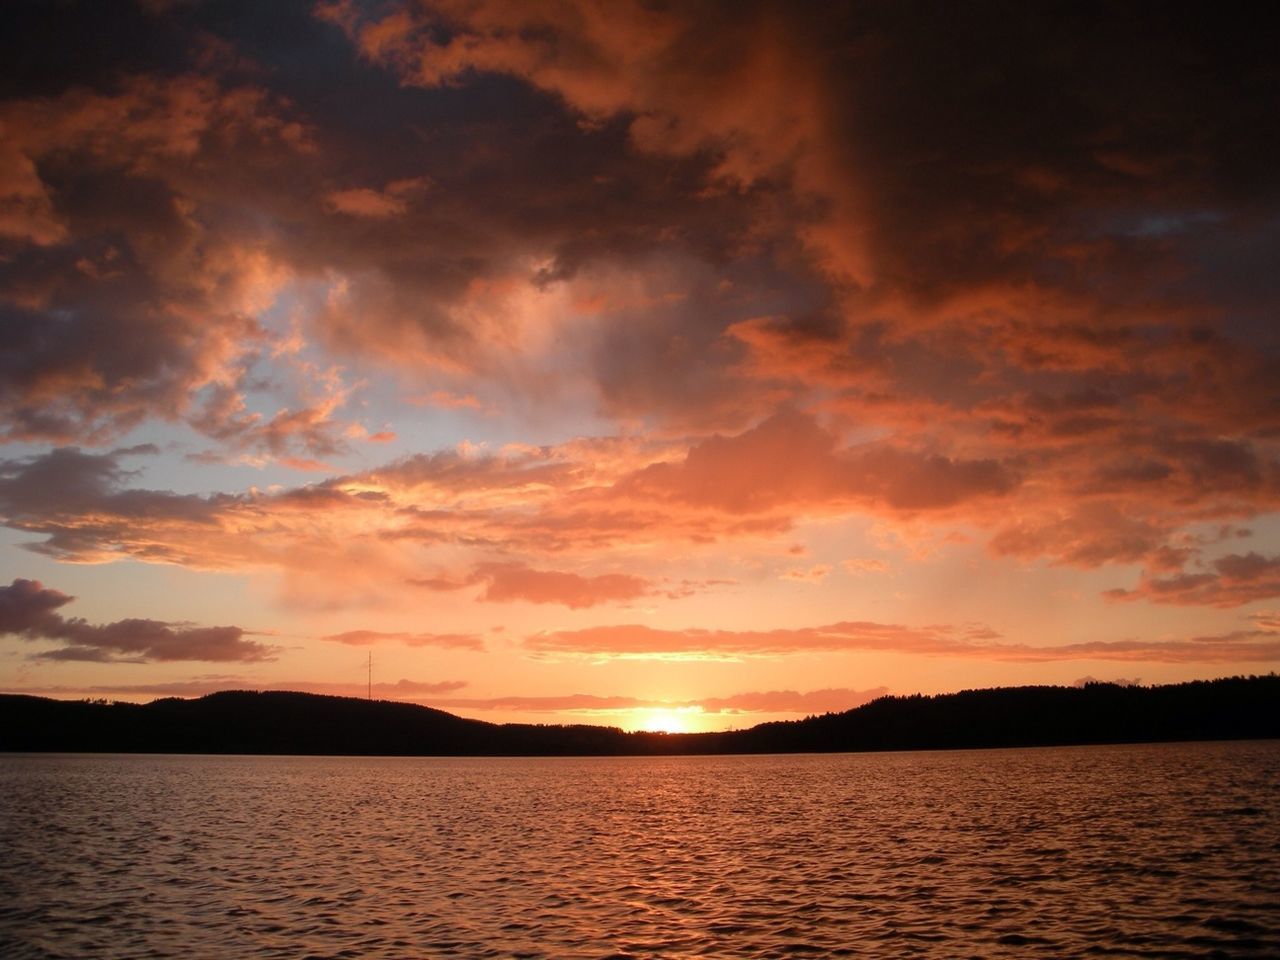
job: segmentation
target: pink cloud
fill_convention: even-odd
[[[431,647],[466,649],[481,651],[485,649],[482,637],[477,634],[385,632],[369,630],[354,630],[320,637],[322,640],[356,646],[365,646],[388,642],[397,642],[413,647],[433,646]]]

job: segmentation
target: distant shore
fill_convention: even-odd
[[[70,701],[0,693],[0,751],[322,755],[520,756],[591,755],[671,755],[922,750],[1204,740],[1280,738],[1280,676],[1270,674],[1149,687],[1094,683],[1079,687],[1038,686],[974,690],[934,696],[886,696],[849,711],[716,733],[659,734],[585,725],[492,724],[413,704],[283,692],[225,691],[190,700],[164,698],[144,705],[102,701]]]

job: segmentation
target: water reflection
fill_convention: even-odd
[[[1105,951],[1166,956],[1178,952],[1266,956],[1280,953],[1280,744],[1273,742],[843,756],[501,760],[125,757],[10,757],[0,763],[0,953],[6,957],[317,956],[346,957],[757,957],[793,955],[1050,956]]]

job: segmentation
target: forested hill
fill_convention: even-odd
[[[144,705],[95,701],[62,701],[22,695],[0,695],[0,751],[25,751],[376,755],[616,755],[911,750],[1215,739],[1280,738],[1280,676],[1270,675],[1149,687],[1090,684],[1083,687],[1029,687],[988,689],[933,696],[887,696],[850,711],[724,733],[692,734],[625,733],[615,728],[579,725],[497,725],[415,705],[299,693],[227,691],[192,700],[163,699]]]

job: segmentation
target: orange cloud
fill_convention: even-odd
[[[520,601],[563,605],[572,609],[581,609],[607,603],[625,604],[629,601],[659,596],[674,600],[686,598],[707,590],[736,584],[736,580],[720,579],[693,580],[686,578],[677,581],[667,578],[659,581],[627,574],[605,574],[586,576],[571,572],[532,569],[524,564],[487,562],[477,565],[470,574],[460,577],[411,578],[408,583],[436,591],[451,591],[479,585],[485,586],[477,599],[486,602],[505,602]]]
[[[358,188],[329,193],[325,199],[328,206],[335,211],[353,216],[376,218],[393,217],[404,213],[407,209],[406,204],[399,198],[367,188]]]
[[[822,564],[806,568],[794,568],[784,571],[781,575],[782,579],[791,581],[817,583],[825,579],[832,569],[830,565]]]
[[[864,558],[846,560],[841,563],[844,569],[851,574],[856,575],[871,573],[883,573],[889,570],[888,564],[881,560]]]
[[[734,513],[751,513],[781,509],[875,507],[906,511],[943,509],[976,498],[1006,496],[1018,483],[1015,473],[995,460],[960,460],[936,454],[910,452],[875,444],[840,450],[835,436],[798,411],[785,409],[736,437],[714,437],[692,447],[682,462],[654,464],[619,482],[618,491],[636,496],[675,500]]]
[[[833,435],[801,413],[787,410],[736,436],[716,437],[689,447],[683,458],[644,464],[644,450],[575,442],[556,448],[508,448],[497,452],[451,451],[408,457],[375,469],[273,493],[204,497],[127,488],[121,460],[129,451],[96,455],[65,448],[40,457],[0,462],[0,515],[9,526],[44,537],[36,548],[57,557],[104,561],[125,555],[148,561],[227,569],[269,568],[318,574],[361,569],[386,584],[414,582],[441,590],[481,585],[483,601],[557,603],[576,608],[662,595],[674,598],[702,588],[690,581],[679,585],[622,572],[593,574],[536,567],[526,562],[477,559],[467,574],[423,579],[412,551],[435,545],[536,556],[550,549],[589,554],[621,544],[659,546],[670,542],[773,538],[788,532],[798,517],[873,515],[909,518],[927,512],[993,526],[992,551],[1083,566],[1140,561],[1175,575],[1203,546],[1178,534],[1177,520],[1159,511],[1157,499],[1131,500],[1108,494],[1079,501],[1043,500],[1051,491],[1010,486],[1013,475],[996,462],[903,453],[877,444],[841,448]],[[1208,601],[1208,593],[1182,590],[1186,602]],[[1249,595],[1268,596],[1258,580]]]
[[[60,558],[101,561],[123,557],[217,569],[265,569],[350,580],[350,570],[361,570],[375,595],[407,582],[443,590],[479,586],[481,601],[561,604],[576,609],[659,596],[675,599],[715,584],[637,576],[628,572],[589,573],[536,566],[525,560],[489,560],[495,554],[534,558],[555,550],[587,557],[622,544],[653,549],[669,543],[776,539],[802,518],[866,515],[904,521],[926,515],[988,527],[991,552],[1084,567],[1139,561],[1153,572],[1139,589],[1112,597],[1216,605],[1275,595],[1263,569],[1224,567],[1212,589],[1182,570],[1210,544],[1181,531],[1183,519],[1151,489],[1096,486],[1100,468],[1081,459],[1081,475],[1065,468],[1031,486],[1019,479],[1036,474],[1025,455],[1010,469],[998,461],[905,452],[878,442],[847,446],[809,415],[786,409],[738,435],[712,437],[686,447],[599,439],[546,447],[509,446],[494,452],[465,448],[403,458],[377,468],[278,492],[204,497],[130,488],[122,459],[139,451],[90,454],[71,449],[0,463],[0,515],[8,526],[43,537],[33,548]],[[1243,497],[1268,489],[1264,461],[1244,445],[1166,443],[1179,458],[1167,475],[1183,478],[1166,491],[1198,520],[1237,516],[1245,512]],[[463,549],[477,556],[465,573],[423,579],[416,551],[437,546]]]
[[[362,187],[333,191],[326,195],[325,204],[333,211],[351,216],[378,219],[398,216],[407,212],[411,201],[427,189],[428,181],[423,176],[398,180],[389,184],[381,191],[366,187]]]
[[[474,634],[448,634],[393,632],[386,632],[367,630],[354,630],[340,633],[322,636],[322,640],[357,646],[364,646],[387,642],[398,642],[413,647],[433,646],[449,649],[467,649],[479,651],[485,650],[482,637]]]
[[[823,626],[755,631],[736,631],[699,629],[667,630],[638,625],[605,626],[536,634],[526,638],[523,645],[534,653],[549,656],[599,656],[664,659],[772,656],[818,651],[833,652],[875,651],[1002,662],[1048,662],[1074,660],[1096,660],[1133,662],[1195,663],[1266,662],[1280,656],[1280,638],[1268,631],[1247,631],[1226,635],[1164,641],[1099,641],[1050,646],[990,642],[999,635],[984,627],[925,626],[917,627],[867,622],[841,622]]]
[[[495,602],[507,602],[519,600],[535,603],[558,603],[573,609],[588,607],[603,603],[623,602],[645,596],[650,590],[650,583],[642,578],[624,574],[604,574],[588,577],[566,572],[536,570],[517,564],[484,564],[476,569],[476,574],[486,585],[480,599]]]
[[[965,631],[946,626],[914,628],[899,625],[868,622],[842,622],[821,627],[751,631],[733,631],[692,628],[684,630],[666,630],[635,624],[546,632],[527,637],[524,642],[527,648],[539,654],[598,655],[659,658],[695,656],[722,657],[784,655],[808,651],[885,650],[945,655],[975,649],[963,640]]]

